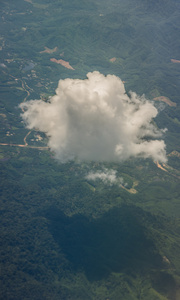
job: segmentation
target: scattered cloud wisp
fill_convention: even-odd
[[[103,171],[89,172],[89,174],[85,177],[89,180],[90,180],[94,181],[98,179],[102,181],[104,182],[102,183],[107,183],[111,185],[117,183],[117,179],[116,174],[117,172],[115,170],[109,169],[109,170],[105,168]],[[121,180],[122,182],[122,179]]]

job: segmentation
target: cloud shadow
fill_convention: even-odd
[[[156,248],[152,240],[147,237],[147,230],[142,223],[148,215],[143,210],[134,206],[128,206],[124,205],[120,208],[115,208],[107,212],[100,219],[91,220],[81,215],[76,215],[69,217],[55,208],[51,208],[46,215],[50,222],[49,228],[52,235],[65,255],[74,270],[83,270],[89,280],[99,280],[107,276],[112,272],[122,272],[144,271],[151,268],[161,266],[162,259],[156,250]],[[147,218],[153,218],[149,213]]]

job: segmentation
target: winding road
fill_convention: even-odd
[[[7,146],[20,147],[24,147],[33,149],[44,150],[48,150],[49,148],[50,147],[39,146],[35,146],[29,145],[27,141],[27,137],[31,134],[32,131],[29,131],[26,135],[23,140],[24,140],[24,144],[20,144],[6,143],[0,143],[0,146]],[[22,86],[22,88],[27,94],[25,98],[24,98],[22,102],[25,102],[30,95],[30,91],[34,91],[27,85],[28,84],[22,81],[24,80],[20,79],[19,79],[10,74],[7,74],[16,81],[20,81]],[[21,109],[23,113],[24,111],[23,106]],[[5,71],[4,73],[7,75]]]

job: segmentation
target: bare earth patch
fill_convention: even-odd
[[[137,189],[136,191],[135,187],[138,186],[139,183],[136,179],[133,183],[133,184],[132,188],[128,189],[124,186],[122,185],[120,185],[123,189],[132,194],[136,194],[137,193]]]
[[[171,62],[176,63],[180,63],[180,60],[172,59],[171,58]]]
[[[63,59],[58,60],[54,58],[52,58],[49,60],[58,64],[60,64],[68,69],[75,70],[69,63],[69,62],[62,60]]]
[[[51,49],[47,47],[43,47],[46,49],[40,52],[41,53],[46,53],[50,54],[56,52],[58,48],[59,47],[56,47],[52,49]]]
[[[33,4],[31,0],[23,0],[32,4]]]
[[[167,155],[170,157],[175,156],[179,158],[180,158],[180,152],[179,152],[175,150],[173,151],[169,154]]]
[[[115,62],[116,61],[116,57],[114,57],[110,59],[110,62]]]
[[[162,101],[168,104],[169,106],[176,107],[176,103],[172,101],[167,97],[163,96],[158,96],[160,97],[153,98],[153,100],[158,101]]]
[[[157,161],[157,162],[154,163],[158,166],[157,167],[166,172],[168,172],[165,168],[164,169],[165,165],[164,166],[164,167]]]

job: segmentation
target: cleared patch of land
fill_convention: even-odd
[[[158,96],[160,97],[156,97],[152,99],[156,101],[161,101],[166,103],[167,104],[172,107],[176,107],[176,103],[172,101],[167,97],[163,96]]]
[[[52,58],[49,60],[58,64],[60,64],[66,68],[68,69],[75,70],[69,63],[69,62],[62,60],[63,59],[58,60],[54,58]]]

